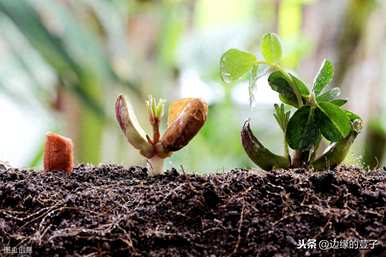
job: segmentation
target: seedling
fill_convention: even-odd
[[[59,135],[51,132],[46,134],[46,139],[44,153],[44,169],[46,172],[57,171],[64,171],[71,175],[73,168],[74,164],[73,151],[73,144],[71,139]]]
[[[122,94],[117,99],[115,107],[116,117],[121,128],[130,144],[140,152],[140,154],[147,158],[148,162],[148,167],[152,175],[158,175],[162,173],[164,159],[168,157],[174,152],[179,150],[188,144],[189,142],[197,133],[204,124],[207,117],[208,107],[206,103],[200,99],[194,98],[187,98],[178,100],[171,103],[169,107],[167,126],[166,130],[161,137],[160,126],[164,113],[164,100],[158,100],[150,96],[146,103],[150,123],[153,130],[153,134],[151,138],[139,124],[133,109],[131,105]]]
[[[311,167],[317,170],[323,170],[335,167],[343,161],[362,126],[362,122],[359,116],[341,107],[348,101],[337,97],[342,93],[338,87],[326,88],[333,78],[334,69],[332,63],[328,60],[324,60],[313,82],[312,90],[309,90],[305,83],[293,74],[284,70],[280,64],[282,53],[282,47],[278,36],[270,32],[262,37],[260,48],[263,59],[260,60],[253,54],[235,49],[231,49],[225,52],[221,58],[220,65],[221,76],[224,82],[229,83],[235,82],[248,74],[251,90],[255,86],[256,80],[264,74],[268,74],[268,82],[272,90],[277,92],[282,103],[274,105],[274,116],[284,134],[284,156],[277,155],[268,150],[252,133],[249,119],[245,122],[241,132],[241,138],[244,149],[249,156],[257,165],[266,170],[271,170],[277,168],[304,167]],[[317,153],[322,137],[332,143],[321,156],[317,157]],[[291,116],[291,111],[288,107],[296,108]],[[294,149],[291,157],[289,148]],[[253,101],[253,95],[250,89],[250,97]]]

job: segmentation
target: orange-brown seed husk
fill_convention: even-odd
[[[73,152],[73,144],[71,139],[59,135],[54,133],[49,132],[46,136],[46,139],[44,153],[44,171],[48,172],[51,171],[64,171],[71,175],[74,165]]]
[[[162,145],[165,150],[170,152],[179,150],[189,143],[190,140],[194,137],[204,124],[206,120],[208,111],[208,107],[206,103],[200,99],[196,98],[192,98],[187,100],[182,109],[179,113],[177,117],[171,122],[162,137],[161,140]],[[178,101],[184,101],[187,99],[182,99]]]

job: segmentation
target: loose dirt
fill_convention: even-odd
[[[237,170],[226,173],[206,176],[182,174],[173,169],[160,177],[148,177],[146,168],[136,167],[126,168],[114,165],[102,165],[97,167],[81,165],[75,168],[72,175],[57,173],[45,173],[0,167],[0,256],[15,256],[11,249],[28,249],[27,256],[229,256],[385,256],[386,234],[385,208],[386,204],[386,170],[368,172],[352,167],[344,167],[331,171],[317,173],[301,169],[268,172]],[[337,249],[323,250],[318,246],[321,240],[358,243],[362,240],[377,240],[374,249],[347,249],[350,245],[338,245]],[[302,242],[309,243],[305,248],[298,249]],[[317,244],[313,250],[312,242]]]

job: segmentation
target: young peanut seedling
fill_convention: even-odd
[[[349,149],[362,127],[362,122],[359,116],[341,107],[348,101],[338,98],[341,92],[339,88],[326,88],[333,78],[334,68],[330,61],[324,60],[314,80],[311,92],[304,82],[291,73],[284,70],[279,64],[282,54],[282,48],[278,37],[274,34],[268,33],[263,36],[261,41],[260,50],[264,60],[259,60],[253,54],[235,49],[230,49],[223,54],[220,61],[220,70],[223,81],[227,83],[235,82],[249,73],[250,89],[255,86],[257,79],[263,75],[268,74],[268,82],[272,90],[277,92],[282,103],[274,105],[274,116],[284,134],[284,156],[277,155],[268,150],[252,133],[249,119],[245,122],[241,132],[241,138],[243,146],[247,154],[257,165],[266,170],[271,170],[277,168],[302,167],[308,167],[318,170],[333,168],[340,164],[348,153]],[[316,156],[322,137],[332,143],[320,157]],[[294,107],[296,111],[292,114],[285,105]],[[291,157],[289,147],[294,150]],[[250,98],[253,99],[253,95],[250,90]]]
[[[163,135],[160,134],[160,123],[162,120],[164,112],[164,101],[154,99],[151,95],[146,103],[149,117],[149,121],[153,130],[153,136],[151,137],[145,133],[144,129],[139,124],[132,107],[123,95],[119,95],[117,99],[115,107],[116,117],[121,128],[130,144],[140,152],[140,154],[147,158],[149,169],[152,175],[158,175],[162,173],[164,159],[168,157],[174,152],[179,150],[188,144],[190,140],[194,137],[206,121],[208,110],[207,104],[200,99],[194,98],[188,98],[177,100],[170,104],[168,116],[167,128]]]

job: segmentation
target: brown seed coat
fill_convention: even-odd
[[[162,147],[167,151],[176,151],[188,144],[190,140],[194,137],[204,124],[206,120],[208,111],[208,107],[206,103],[200,99],[196,98],[191,100],[183,109],[176,119],[172,122],[165,132],[161,139]]]
[[[44,152],[44,171],[48,172],[51,171],[64,171],[71,175],[74,165],[73,154],[73,144],[71,139],[59,135],[54,133],[49,132],[46,136],[46,140]]]

